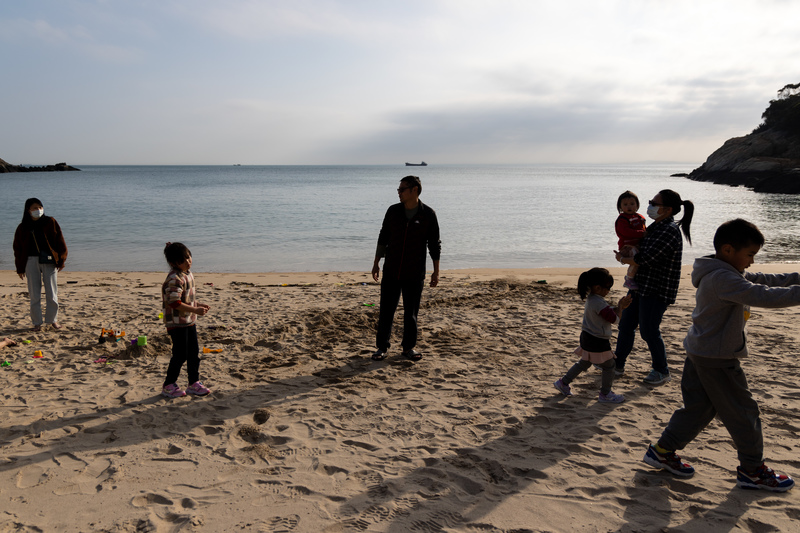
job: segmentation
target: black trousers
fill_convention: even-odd
[[[381,282],[380,312],[376,338],[376,346],[380,349],[388,350],[391,344],[390,340],[394,316],[402,293],[404,311],[404,327],[402,345],[404,352],[413,349],[417,343],[418,329],[417,320],[425,278],[419,278],[404,280],[389,279],[385,276]]]
[[[182,367],[185,361],[187,365],[188,383],[192,384],[199,380],[199,348],[197,336],[196,325],[191,326],[175,328],[167,330],[172,339],[172,356],[168,367],[164,385],[172,384],[177,382]]]

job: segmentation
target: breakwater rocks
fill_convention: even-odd
[[[730,139],[708,157],[705,163],[687,175],[692,180],[747,187],[757,192],[766,192],[792,194],[800,194],[800,135],[788,133],[777,129],[772,129]]]
[[[12,165],[1,159],[0,160],[0,173],[19,172],[42,172],[65,171],[79,171],[80,169],[70,166],[63,162],[52,165],[40,166],[28,166]]]

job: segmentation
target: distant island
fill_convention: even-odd
[[[721,147],[711,154],[703,165],[689,173],[688,177],[693,180],[710,182],[735,186],[745,186],[757,192],[800,194],[800,83],[787,85],[778,91],[778,98],[772,101],[762,115],[763,121],[751,134],[730,139]]]
[[[29,166],[13,165],[8,163],[2,159],[0,159],[0,173],[27,172],[42,172],[65,171],[79,171],[80,169],[70,166],[63,162],[54,165],[40,166]]]
[[[427,166],[427,163],[423,161],[420,163],[411,163],[407,162],[406,161],[405,166]]]

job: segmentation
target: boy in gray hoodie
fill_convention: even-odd
[[[748,355],[745,331],[750,306],[776,308],[800,305],[800,274],[766,274],[745,272],[764,243],[764,237],[755,225],[742,219],[725,222],[717,229],[714,239],[715,255],[696,259],[693,267],[692,282],[697,289],[695,309],[692,314],[692,324],[684,341],[687,354],[681,384],[684,406],[675,411],[657,443],[649,446],[643,461],[654,467],[667,470],[676,475],[688,477],[694,475],[694,468],[683,462],[675,452],[688,444],[717,416],[731,435],[738,453],[737,487],[783,492],[792,488],[795,482],[788,476],[776,473],[764,464],[763,437],[758,406],[749,389],[739,359]]]

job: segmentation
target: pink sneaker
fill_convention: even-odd
[[[185,393],[189,394],[203,396],[211,393],[211,390],[206,387],[199,381],[198,381],[188,386]]]
[[[162,396],[170,398],[174,398],[186,396],[186,392],[178,387],[177,384],[170,384],[163,387],[161,394]]]

